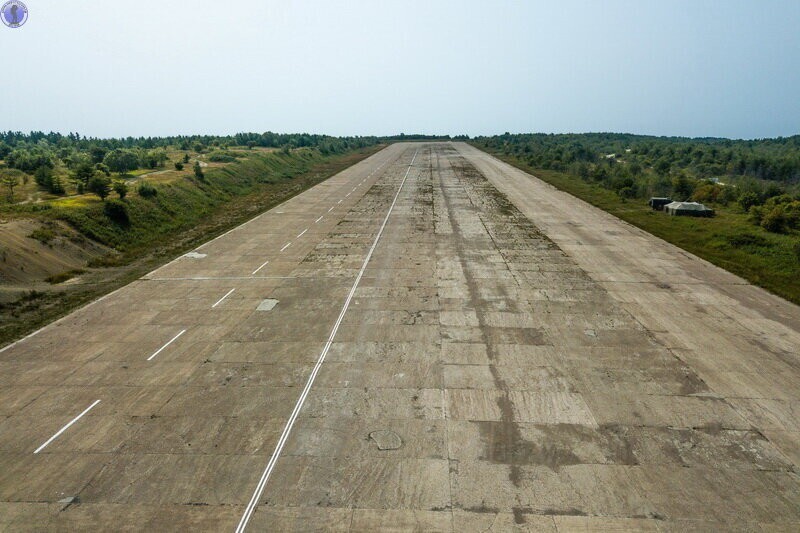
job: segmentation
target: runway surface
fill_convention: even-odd
[[[800,527],[800,309],[462,143],[398,143],[167,265],[0,352],[0,530],[391,531],[573,531],[592,530],[697,531],[797,531]]]

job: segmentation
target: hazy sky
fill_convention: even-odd
[[[757,137],[800,134],[800,0],[506,1],[257,0],[217,1],[185,0],[25,0],[30,19],[18,30],[0,26],[0,45],[4,58],[0,79],[0,130],[76,131],[89,136],[125,136],[252,131],[313,132],[333,134],[464,133],[618,131],[667,135]]]

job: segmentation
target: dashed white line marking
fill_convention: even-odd
[[[324,347],[289,418],[273,453],[264,471],[236,529],[236,533],[244,532],[279,457],[308,394],[331,346],[341,323],[360,282],[393,210],[411,169],[417,154],[417,149],[409,166],[372,245],[353,284]]]
[[[329,208],[328,212],[331,212],[334,208],[335,207],[330,207],[332,208]]]
[[[337,203],[337,204],[341,204],[343,200],[341,198]]]
[[[349,197],[351,194],[352,193],[347,193],[345,196],[345,197]]]
[[[234,288],[229,291],[221,298],[218,301],[212,305],[212,308],[215,308],[231,294],[237,289]]]
[[[320,222],[323,218],[323,216],[318,217],[315,221],[315,223],[316,223]]]
[[[280,252],[282,252],[286,249],[291,245],[291,242],[290,242],[286,244],[280,249]]]
[[[36,449],[33,453],[37,454],[63,433],[65,431],[75,423],[101,401],[99,399],[95,401],[87,408],[77,416],[64,426],[56,433],[45,442]]]
[[[307,228],[305,229],[299,234],[298,234],[296,238],[299,238],[303,236],[308,230]]]
[[[267,260],[255,270],[253,271],[251,275],[255,275],[257,273],[265,266],[270,262]]]
[[[187,331],[186,330],[186,329],[182,330],[174,337],[165,344],[149,357],[148,356],[147,361],[149,361],[156,357],[158,354],[166,348],[183,334]]]

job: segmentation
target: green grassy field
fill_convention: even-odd
[[[714,206],[717,216],[709,218],[672,217],[660,212],[654,211],[641,200],[623,200],[615,192],[560,172],[532,168],[515,158],[497,153],[492,153],[497,157],[549,183],[646,231],[733,273],[790,301],[800,304],[800,258],[795,250],[800,236],[771,233],[750,222],[747,215],[737,206]]]

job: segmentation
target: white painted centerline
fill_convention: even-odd
[[[299,238],[303,236],[308,230],[308,228],[306,228],[299,234],[298,234],[296,238]]]
[[[291,242],[290,242],[286,244],[280,249],[280,252],[282,252],[286,249],[291,245]]]
[[[234,288],[229,291],[221,298],[218,301],[212,305],[212,308],[215,308],[231,294],[237,289]]]
[[[414,155],[373,243],[352,286],[324,347],[286,424],[279,440],[236,529],[236,533],[243,533],[252,515],[285,444],[302,407],[330,348],[371,258],[386,226],[416,158],[417,150]]]
[[[315,221],[315,223],[317,223],[323,219],[323,216],[318,217]]]
[[[87,408],[77,416],[64,426],[56,433],[45,442],[36,449],[33,453],[37,454],[53,441],[71,426],[75,423],[102,400],[98,400],[95,401]]]
[[[253,271],[251,275],[255,275],[257,273],[265,266],[270,262],[267,260],[255,270]]]
[[[160,348],[149,357],[148,356],[147,361],[149,361],[156,357],[158,354],[166,348],[183,334],[187,331],[184,329],[179,332],[179,333]]]

